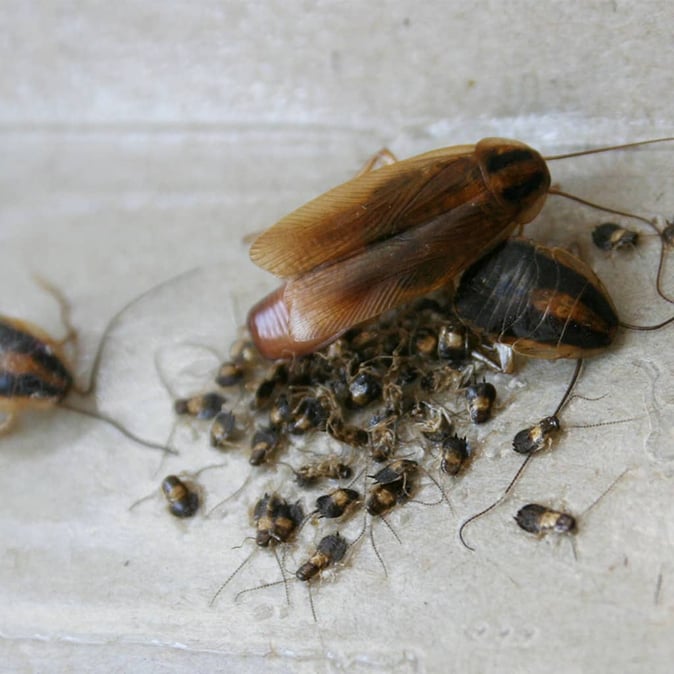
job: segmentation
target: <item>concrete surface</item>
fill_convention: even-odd
[[[164,440],[172,429],[171,398],[157,377],[156,359],[174,390],[197,388],[216,361],[205,346],[224,353],[251,303],[275,283],[248,261],[243,236],[266,227],[292,208],[353,174],[368,156],[385,144],[400,156],[495,135],[519,138],[548,153],[673,133],[674,69],[669,2],[553,2],[414,3],[398,2],[207,2],[197,3],[3,2],[0,8],[0,136],[0,310],[59,332],[58,310],[30,278],[36,271],[65,291],[82,338],[76,371],[83,380],[108,319],[134,297],[165,281],[124,310],[106,342],[98,384],[97,407],[145,437]],[[207,606],[215,590],[247,554],[248,510],[263,491],[288,480],[282,470],[257,479],[221,510],[222,518],[178,522],[166,516],[159,495],[129,512],[130,503],[155,489],[157,471],[193,470],[214,460],[201,427],[182,426],[175,435],[182,455],[165,463],[101,424],[64,410],[25,414],[15,432],[0,440],[0,533],[5,549],[0,561],[0,657],[6,671],[258,671],[667,672],[674,654],[674,529],[671,329],[655,333],[622,333],[614,350],[588,363],[578,391],[596,401],[574,400],[564,420],[573,426],[640,416],[633,423],[568,430],[554,449],[535,461],[508,503],[468,531],[476,553],[458,547],[457,524],[499,494],[519,463],[508,448],[514,432],[554,407],[571,370],[571,363],[524,363],[507,390],[497,417],[483,432],[472,469],[449,488],[455,512],[411,504],[390,518],[403,542],[399,544],[382,528],[375,532],[389,577],[366,544],[313,593],[319,621],[313,624],[305,588],[292,585],[290,608],[276,587],[233,600],[237,591],[278,577],[274,561],[259,553],[212,607]],[[658,251],[655,238],[627,256],[597,254],[588,243],[588,232],[602,215],[552,197],[530,236],[579,246],[608,286],[624,320],[649,323],[672,312],[652,290]],[[674,146],[558,162],[553,178],[570,192],[650,215],[674,213],[671,183]],[[626,468],[630,473],[588,514],[576,539],[577,561],[567,540],[524,537],[511,521],[517,506],[537,498],[581,513]],[[204,476],[209,505],[234,491],[249,472],[244,456],[231,454],[227,468]]]

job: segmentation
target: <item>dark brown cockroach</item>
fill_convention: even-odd
[[[316,499],[316,509],[313,514],[317,514],[321,518],[336,518],[340,517],[355,503],[359,500],[360,494],[355,490],[348,488],[339,488],[321,496]]]
[[[226,398],[216,392],[208,392],[210,393],[196,395],[188,398],[181,398],[174,401],[174,410],[177,415],[189,415],[201,420],[208,420],[212,419],[218,415],[226,401]]]
[[[289,374],[288,367],[288,363],[281,362],[274,365],[266,377],[258,386],[253,397],[252,406],[254,409],[259,410],[266,408],[272,401],[275,393],[279,387],[285,385],[288,381]]]
[[[491,416],[493,404],[496,398],[496,389],[491,383],[483,382],[471,385],[466,388],[465,394],[468,405],[471,421],[475,424],[482,424],[489,420]]]
[[[639,233],[635,231],[627,229],[615,223],[607,222],[599,225],[594,228],[591,234],[593,242],[597,248],[606,251],[618,250],[622,248],[633,247],[637,245],[639,237]]]
[[[384,485],[399,484],[401,493],[405,493],[408,491],[407,486],[408,481],[414,476],[419,466],[418,462],[408,459],[396,459],[385,466],[376,473],[370,477],[378,484]]]
[[[365,504],[366,511],[373,516],[381,516],[389,512],[394,506],[400,502],[401,492],[399,483],[391,484],[375,484],[371,487],[366,499]]]
[[[385,466],[375,474],[371,476],[375,483],[370,489],[365,504],[366,509],[369,514],[375,516],[382,516],[399,503],[403,503],[410,498],[413,488],[413,481],[419,466],[417,462],[409,459],[399,459],[393,461]]]
[[[325,430],[329,414],[329,410],[326,404],[318,397],[307,395],[302,398],[292,412],[291,418],[286,427],[288,432],[294,435],[302,435],[314,430]]]
[[[542,505],[532,503],[524,506],[518,511],[514,519],[520,528],[530,533],[538,535],[543,535],[551,532],[558,533],[573,533],[576,529],[576,519],[570,514],[554,510]]]
[[[251,248],[251,259],[260,266],[287,281],[259,302],[248,313],[248,328],[262,356],[273,359],[311,352],[335,339],[349,328],[401,304],[446,285],[478,259],[538,215],[550,193],[589,203],[550,187],[548,161],[673,139],[662,139],[543,158],[538,152],[518,141],[489,138],[475,144],[443,148],[365,172],[297,209],[255,239]],[[640,218],[656,230],[649,220]]]
[[[355,448],[362,448],[368,446],[370,436],[366,430],[352,424],[347,424],[340,419],[337,419],[327,424],[327,431],[333,438],[343,443]]]
[[[338,533],[328,535],[321,539],[315,551],[306,562],[302,564],[295,574],[298,579],[302,581],[309,581],[321,571],[329,566],[341,561],[345,555],[348,547],[347,541]]]
[[[468,269],[463,275],[455,296],[455,309],[460,319],[472,329],[498,342],[510,345],[515,352],[530,357],[553,359],[558,358],[584,358],[602,352],[613,342],[619,323],[614,305],[601,281],[587,265],[563,249],[546,247],[527,240],[512,239],[499,246]]]
[[[437,354],[439,358],[448,360],[452,362],[459,362],[465,360],[470,353],[470,345],[467,331],[465,326],[457,322],[450,322],[441,326],[438,335]]]
[[[589,266],[563,249],[547,247],[528,240],[512,239],[498,246],[464,273],[455,296],[455,310],[460,319],[477,332],[496,342],[510,346],[514,352],[528,357],[550,359],[570,358],[581,359],[596,355],[606,350],[612,343],[619,327],[643,331],[656,330],[673,322],[674,317],[655,325],[641,326],[621,321],[606,289]]]
[[[352,408],[361,408],[366,406],[380,398],[382,391],[382,382],[381,377],[378,373],[368,369],[363,369],[355,374],[348,382],[348,392],[347,405]]]
[[[281,428],[292,419],[292,403],[287,393],[280,393],[276,398],[273,403],[269,413],[269,421],[273,428]]]

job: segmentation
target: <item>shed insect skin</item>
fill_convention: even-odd
[[[669,137],[546,157],[519,141],[487,137],[476,144],[443,148],[366,172],[307,203],[258,236],[251,247],[251,257],[256,264],[286,280],[285,284],[257,303],[248,314],[249,331],[261,354],[268,359],[308,353],[328,344],[352,326],[447,284],[480,257],[537,216],[550,194],[566,197],[617,215],[630,215],[614,209],[605,208],[550,187],[550,174],[546,162],[673,140]],[[651,220],[635,216],[657,231]]]
[[[322,479],[347,479],[351,477],[353,473],[351,466],[339,460],[338,457],[331,456],[321,461],[302,465],[298,468],[293,470],[297,484],[302,487],[307,487],[312,485]]]

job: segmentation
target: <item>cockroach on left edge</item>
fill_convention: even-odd
[[[54,286],[41,279],[35,278],[39,285],[55,298],[60,307],[61,317],[66,333],[62,339],[57,340],[32,323],[0,314],[0,412],[6,416],[0,421],[0,435],[7,433],[11,430],[21,411],[28,409],[43,410],[58,406],[67,410],[103,421],[131,440],[146,447],[173,454],[177,453],[164,445],[140,438],[117,422],[99,412],[73,406],[65,400],[73,392],[85,397],[93,392],[103,343],[106,335],[121,312],[117,313],[108,324],[96,355],[88,386],[82,387],[76,383],[66,352],[68,346],[76,347],[77,332],[70,322],[70,307],[63,295]]]

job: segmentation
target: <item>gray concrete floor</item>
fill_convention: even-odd
[[[528,3],[416,3],[400,1],[377,3],[114,3],[4,2],[0,8],[4,39],[0,41],[0,276],[2,313],[31,320],[58,335],[58,309],[30,278],[37,272],[66,292],[82,339],[75,370],[84,380],[107,320],[133,298],[108,337],[98,383],[97,407],[145,437],[164,440],[173,426],[169,394],[159,381],[155,360],[173,388],[184,393],[200,385],[216,362],[206,347],[225,353],[250,304],[275,283],[249,262],[243,236],[265,228],[294,207],[346,178],[384,144],[403,157],[434,147],[471,142],[490,134],[519,138],[547,153],[674,133],[671,117],[674,87],[671,8],[664,2]],[[383,528],[375,533],[388,568],[388,578],[366,545],[313,594],[319,621],[313,624],[305,588],[292,586],[290,608],[277,587],[233,601],[236,591],[276,577],[274,562],[260,553],[212,609],[208,600],[248,551],[234,548],[248,535],[247,511],[260,494],[288,479],[282,471],[258,478],[222,510],[222,518],[177,522],[165,515],[159,496],[129,512],[131,502],[155,489],[159,458],[98,423],[62,410],[25,414],[15,432],[0,441],[0,533],[6,549],[0,560],[0,656],[12,671],[361,671],[666,672],[672,662],[674,510],[671,486],[674,450],[671,331],[622,334],[613,350],[587,364],[578,392],[597,401],[575,400],[564,419],[571,426],[635,417],[631,423],[566,431],[555,448],[535,461],[508,503],[468,531],[476,553],[458,547],[457,524],[499,494],[519,463],[508,447],[515,431],[554,408],[571,370],[571,363],[523,362],[514,379],[503,381],[503,404],[483,432],[471,471],[448,487],[455,511],[412,504],[390,518],[403,540],[398,545]],[[657,299],[652,285],[659,244],[652,238],[632,253],[607,257],[591,249],[588,232],[602,215],[552,198],[529,236],[579,247],[605,281],[624,320],[646,323],[668,316],[672,308]],[[674,146],[555,163],[552,178],[570,192],[650,215],[674,213],[671,185]],[[578,560],[566,540],[526,538],[511,521],[517,506],[536,498],[581,513],[626,468],[630,473],[587,515],[576,540]],[[161,471],[193,470],[214,460],[200,427],[181,426],[175,438],[183,453],[162,466]],[[233,454],[226,469],[204,477],[209,503],[234,491],[249,472],[245,457]]]

